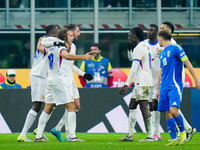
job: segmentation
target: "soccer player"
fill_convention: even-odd
[[[179,108],[179,113],[182,115],[184,123],[185,130],[187,134],[187,141],[190,141],[195,133],[196,133],[196,129],[190,126],[190,125],[185,118],[180,109]],[[174,25],[170,22],[167,21],[163,22],[163,23],[160,28],[160,32],[162,30],[166,30],[170,32],[172,34],[174,31]],[[182,77],[183,85],[185,82],[185,72],[184,67],[183,65]],[[171,44],[173,44],[177,45],[176,41],[172,38],[171,39]],[[178,126],[177,128],[178,134],[177,138],[179,139],[180,137],[180,132]]]
[[[147,38],[149,38],[144,41],[149,45],[150,49],[152,64],[152,68],[153,86],[150,90],[149,104],[152,118],[152,125],[153,129],[154,137],[156,141],[161,141],[161,137],[159,129],[160,123],[160,112],[157,110],[158,106],[158,101],[156,97],[157,92],[158,78],[159,73],[160,69],[160,65],[159,54],[161,50],[161,48],[159,44],[157,36],[158,32],[158,26],[154,24],[150,24],[147,30]]]
[[[80,141],[80,142],[84,140],[82,140],[77,138],[75,133],[76,127],[76,121],[75,106],[73,96],[73,72],[72,68],[73,62],[72,60],[83,59],[88,60],[93,56],[88,53],[84,55],[79,55],[69,54],[71,47],[72,42],[74,38],[73,35],[72,31],[66,28],[62,28],[58,33],[57,37],[60,39],[65,41],[65,43],[66,47],[53,47],[49,48],[48,52],[49,64],[49,73],[47,79],[47,85],[45,99],[45,106],[43,111],[39,119],[38,126],[38,128],[36,136],[34,140],[36,142],[44,142],[47,140],[42,137],[42,134],[46,125],[46,124],[50,117],[50,115],[53,109],[56,105],[65,105],[68,111],[68,115],[66,116],[65,117],[65,125],[67,124],[68,129],[69,133],[69,141],[71,142]]]
[[[134,49],[133,52],[132,56],[133,60],[131,69],[130,70],[129,74],[124,86],[120,88],[119,93],[121,94],[125,94],[127,90],[129,85],[133,78],[134,77],[135,86],[133,90],[131,99],[129,105],[129,119],[128,134],[124,137],[119,139],[119,141],[133,141],[133,130],[135,127],[137,116],[137,108],[138,104],[140,105],[140,109],[142,113],[145,125],[147,132],[147,138],[140,140],[142,142],[148,142],[155,141],[154,138],[152,130],[152,125],[151,114],[149,108],[149,91],[152,86],[152,82],[151,65],[151,58],[150,49],[147,44],[147,43],[143,41],[144,39],[144,34],[142,29],[138,27],[137,27],[130,29],[128,38],[130,43],[137,45]]]
[[[30,129],[34,122],[39,111],[40,111],[42,103],[44,102],[45,91],[46,87],[46,79],[48,72],[48,59],[46,53],[46,51],[43,47],[42,52],[36,49],[36,53],[34,59],[33,65],[30,73],[31,91],[32,103],[32,107],[28,113],[26,118],[24,126],[21,133],[20,134],[17,139],[20,142],[31,142],[31,140],[27,137],[26,136],[29,129]],[[51,36],[55,36],[55,35],[58,31],[58,29],[56,25],[49,25],[48,27],[47,25],[46,31],[47,37]],[[40,39],[38,42],[38,46],[40,44],[41,38]],[[44,134],[43,133],[43,137],[47,139]]]
[[[56,126],[56,127],[51,130],[51,132],[59,141],[63,141],[61,134],[61,130],[65,123],[64,119],[68,112],[66,108],[64,115],[59,122]],[[78,89],[75,83],[76,82],[73,82],[73,86],[74,102],[76,107],[76,111],[77,113],[80,109],[81,108],[80,103],[80,97]],[[46,38],[44,42],[43,40],[42,43],[45,47],[50,47],[55,46],[53,45],[57,43],[53,43],[55,42],[59,42],[57,44],[59,45],[63,45],[64,41],[59,40],[54,38]],[[70,25],[65,25],[64,27],[72,31],[73,33],[74,40],[77,40],[79,35],[80,35],[79,27],[77,25],[73,24],[68,24]],[[93,76],[92,75],[81,70],[73,64],[73,71],[82,76],[87,80],[92,80],[93,78]],[[71,48],[70,54],[76,54],[76,47],[74,43],[72,43]],[[66,138],[65,141],[67,141],[69,137],[68,138],[68,133]],[[67,127],[64,128],[66,128],[65,130],[67,131]]]
[[[169,146],[182,145],[186,142],[186,133],[184,128],[183,119],[182,115],[179,112],[180,104],[182,93],[183,88],[182,75],[183,63],[185,64],[193,77],[196,85],[197,89],[200,89],[200,82],[197,77],[195,72],[182,47],[178,45],[172,45],[171,42],[171,33],[165,30],[161,31],[159,31],[158,36],[160,46],[164,46],[164,50],[160,53],[159,59],[160,57],[160,74],[158,82],[160,86],[158,84],[158,88],[157,99],[159,95],[158,111],[164,111],[166,119],[167,125],[168,130],[172,139],[172,141],[165,145]],[[180,132],[180,140],[179,142],[176,138],[176,125],[174,124],[177,124],[179,128]]]

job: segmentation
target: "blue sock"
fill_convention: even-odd
[[[180,130],[180,132],[183,132],[185,130],[184,127],[183,118],[181,114],[179,114],[179,116],[175,118],[174,116],[174,118],[176,122],[176,123],[178,126]]]
[[[172,139],[176,139],[176,126],[174,118],[172,118],[167,120],[166,120],[168,131]]]

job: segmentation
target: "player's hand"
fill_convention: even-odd
[[[125,95],[126,91],[127,93],[128,87],[129,86],[125,85],[119,89],[119,93],[122,95]]]
[[[200,81],[198,80],[196,81],[195,82],[195,83],[197,90],[200,90]]]
[[[128,43],[127,49],[128,51],[132,51],[132,53],[134,49],[134,45],[132,43]]]
[[[95,57],[89,53],[91,52],[89,52],[85,54],[84,57],[85,60],[89,60],[93,57]]]
[[[87,73],[86,73],[82,76],[89,81],[93,79],[93,76],[91,74]]]
[[[59,48],[63,46],[65,47],[67,46],[63,43],[59,42],[54,42],[54,44],[53,42],[54,46],[58,46]]]

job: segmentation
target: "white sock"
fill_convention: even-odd
[[[152,123],[152,130],[153,134],[157,134],[155,132],[155,125],[156,127],[155,122],[155,115],[154,111],[149,112],[151,113]]]
[[[154,119],[153,118],[154,122],[154,132],[152,133],[155,133],[159,138],[160,136],[161,138],[159,129],[160,125],[160,112],[158,111],[154,111],[154,117],[153,115]]]
[[[69,113],[68,111],[67,119],[65,120],[68,127],[69,133],[69,137],[74,138],[76,137],[75,130],[76,132],[76,113],[71,111]]]
[[[61,131],[62,128],[65,124],[65,119],[66,117],[64,116],[68,114],[65,114],[69,112],[66,112],[66,109],[62,117],[57,125],[56,124],[55,130],[57,131]]]
[[[68,118],[68,111],[69,110],[65,109],[65,116],[66,120],[65,123],[65,127],[66,137],[69,138],[70,137],[69,132]]]
[[[129,112],[128,127],[128,136],[132,136],[134,128],[135,128],[135,126],[137,118],[137,109],[130,109]]]
[[[179,114],[181,114],[183,118],[184,126],[185,131],[188,133],[190,133],[192,130],[192,128],[187,121],[182,113],[180,109],[179,110]]]
[[[34,122],[36,118],[37,114],[38,113],[33,110],[31,108],[27,115],[24,125],[22,131],[20,135],[21,137],[25,137],[29,129],[30,129]]]
[[[149,118],[145,120],[144,119],[145,126],[147,133],[147,137],[154,138],[152,130],[152,118],[151,117]]]
[[[176,124],[177,136],[181,137],[180,136],[180,130],[177,124]]]
[[[38,138],[42,138],[42,135],[47,122],[49,120],[50,116],[50,114],[48,114],[43,111],[39,118],[38,127],[37,133],[36,136],[37,140]]]

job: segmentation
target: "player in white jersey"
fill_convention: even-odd
[[[158,101],[156,97],[157,91],[158,80],[158,76],[160,71],[160,65],[159,54],[161,50],[161,48],[159,44],[157,36],[158,32],[158,26],[154,24],[150,24],[147,30],[147,38],[149,38],[144,41],[149,45],[151,54],[152,64],[152,70],[153,86],[150,90],[149,104],[152,118],[152,125],[153,129],[154,137],[156,141],[161,141],[161,137],[159,129],[160,125],[160,113],[158,110]]]
[[[37,115],[41,108],[41,106],[44,101],[46,85],[46,79],[48,72],[48,60],[46,52],[44,48],[41,49],[37,47],[36,53],[34,59],[33,65],[30,73],[31,91],[32,104],[32,108],[29,111],[26,118],[24,126],[21,133],[20,134],[17,139],[20,142],[31,142],[31,141],[26,135],[29,129],[30,129],[34,122]],[[55,36],[55,35],[58,31],[58,29],[56,25],[49,25],[48,27],[47,25],[46,32],[47,36]],[[38,46],[39,45],[41,38],[40,39],[38,42]],[[44,138],[46,138],[44,134]]]
[[[137,27],[130,29],[128,40],[129,38],[129,43],[134,43],[132,44],[138,45],[134,48],[132,56],[133,59],[132,66],[125,84],[119,91],[120,94],[125,94],[127,90],[129,85],[133,78],[134,77],[135,86],[133,90],[132,95],[129,106],[129,119],[128,134],[124,137],[119,139],[119,141],[133,141],[133,137],[132,136],[135,126],[137,118],[137,107],[139,103],[141,111],[142,112],[143,118],[147,133],[147,138],[139,141],[142,142],[148,142],[155,141],[154,138],[152,130],[152,125],[151,114],[149,108],[149,91],[152,86],[151,62],[151,57],[150,50],[147,43],[143,41],[144,39],[144,34],[142,29],[138,27]]]
[[[75,106],[73,96],[72,85],[73,87],[73,73],[72,68],[73,60],[82,59],[88,60],[93,56],[88,53],[84,55],[79,55],[69,54],[72,42],[74,38],[73,35],[72,31],[69,30],[65,28],[62,28],[58,33],[57,37],[62,40],[65,40],[65,43],[66,47],[52,47],[48,49],[49,67],[49,73],[47,79],[47,85],[45,99],[45,105],[44,110],[41,115],[39,119],[38,126],[38,128],[36,136],[34,140],[36,142],[42,142],[46,141],[42,136],[42,134],[46,125],[46,124],[50,117],[50,115],[53,109],[56,105],[65,105],[68,111],[68,115],[66,116],[65,117],[65,124],[68,124],[69,136],[69,140],[70,142],[79,141],[84,141],[77,138],[75,133],[76,127],[76,121]]]
[[[196,133],[196,129],[190,126],[190,125],[185,118],[180,109],[179,108],[179,113],[182,115],[184,124],[184,127],[187,134],[187,141],[190,141],[195,133]],[[167,21],[166,21],[164,22],[163,22],[160,28],[160,30],[166,30],[170,32],[172,34],[174,31],[174,26],[171,22]],[[185,72],[183,68],[182,76],[183,80],[183,86],[185,82]],[[172,38],[171,39],[171,44],[173,44],[177,45],[176,41]],[[177,128],[178,132],[178,137],[177,135],[178,139],[180,136],[180,132],[178,126]],[[184,68],[184,66],[182,67]]]
[[[63,141],[61,134],[61,130],[65,123],[64,121],[65,115],[67,115],[68,112],[66,108],[64,115],[59,122],[56,126],[56,127],[51,130],[51,132],[59,141]],[[74,100],[76,108],[76,112],[78,112],[79,111],[81,107],[80,106],[80,97],[78,89],[75,83],[76,82],[73,82],[73,86]],[[44,42],[43,40],[43,45],[46,47],[53,47],[51,46],[56,45],[60,46],[65,42],[58,39],[52,38],[48,38],[47,40],[46,38]],[[80,35],[79,28],[77,25],[73,24],[68,24],[70,25],[65,25],[64,27],[69,29],[69,30],[73,31],[73,35],[76,41],[79,35]],[[93,76],[92,75],[81,70],[73,64],[73,71],[82,76],[86,79],[88,80],[92,80],[93,78]],[[76,54],[76,47],[74,43],[72,43],[71,48],[70,54]],[[66,142],[68,139],[68,134],[65,140]],[[65,130],[67,131],[67,126]]]

